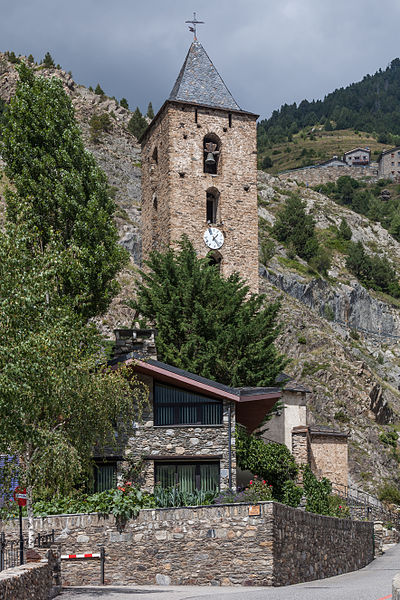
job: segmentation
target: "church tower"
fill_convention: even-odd
[[[209,256],[211,262],[218,264],[223,277],[238,271],[253,292],[258,292],[258,234],[256,122],[258,115],[242,110],[235,101],[201,44],[195,38],[169,97],[142,136],[142,203],[143,259],[147,258],[151,250],[175,247],[182,235],[186,234],[201,257]]]

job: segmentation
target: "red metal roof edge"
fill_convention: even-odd
[[[138,359],[128,359],[123,363],[127,366],[133,364],[139,371],[153,375],[159,375],[164,377],[184,384],[200,391],[210,393],[218,397],[228,399],[238,403],[250,402],[253,401],[279,398],[283,395],[281,391],[261,394],[248,395],[244,397],[241,397],[237,394],[228,392],[181,375],[163,369],[159,367]]]

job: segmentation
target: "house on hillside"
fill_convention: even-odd
[[[240,472],[236,465],[235,438],[236,423],[245,426],[247,431],[261,433],[265,441],[285,444],[302,464],[306,462],[317,469],[319,477],[328,473],[332,481],[342,483],[347,477],[347,445],[344,453],[333,452],[335,435],[321,433],[318,439],[318,461],[314,457],[312,433],[306,433],[302,454],[298,451],[299,443],[298,427],[307,428],[307,397],[312,391],[297,382],[287,381],[287,376],[283,375],[284,387],[259,387],[233,388],[158,361],[155,346],[154,330],[116,330],[116,344],[114,348],[114,357],[110,362],[112,369],[123,365],[128,366],[149,389],[149,408],[140,423],[133,423],[129,431],[102,455],[95,456],[95,490],[100,491],[116,485],[118,473],[126,464],[127,459],[144,463],[142,479],[144,488],[152,492],[156,482],[167,488],[178,484],[183,491],[228,489],[246,485],[252,474]],[[279,408],[264,430],[259,429],[265,417],[280,400]],[[343,459],[338,467],[341,476],[335,477],[335,461],[330,458],[340,455]],[[336,432],[343,443],[340,432]]]
[[[109,362],[114,369],[122,363],[127,366],[132,365],[133,371],[149,388],[150,406],[141,423],[134,423],[130,432],[124,440],[120,440],[118,450],[110,449],[109,455],[96,457],[95,486],[98,491],[112,486],[119,468],[123,465],[125,456],[129,455],[139,461],[144,460],[144,488],[151,491],[158,481],[164,488],[178,484],[183,491],[210,490],[236,488],[235,425],[240,422],[250,433],[257,428],[265,416],[282,396],[282,391],[277,387],[232,388],[156,360],[153,330],[116,330],[115,358]]]
[[[343,157],[343,161],[349,166],[368,166],[370,163],[370,155],[371,153],[369,148],[362,148],[358,147],[348,151],[344,153]]]
[[[380,179],[393,179],[395,180],[400,179],[400,146],[389,149],[382,152],[378,160],[378,174]]]
[[[316,165],[313,166],[317,167],[346,167],[347,163],[342,160],[337,156],[333,156],[332,158],[325,161]]]

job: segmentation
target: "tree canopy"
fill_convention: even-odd
[[[118,235],[113,220],[115,205],[109,195],[106,176],[96,164],[94,158],[84,147],[79,128],[74,117],[74,109],[59,80],[36,77],[24,63],[17,67],[20,77],[15,95],[11,100],[2,130],[0,152],[6,163],[5,172],[13,184],[13,189],[6,192],[7,218],[14,223],[28,223],[37,235],[43,250],[49,243],[56,244],[60,252],[60,262],[58,272],[59,293],[68,295],[76,312],[86,319],[105,311],[118,289],[115,277],[127,259],[126,251],[118,244]]]
[[[207,259],[199,259],[192,245],[186,237],[181,239],[179,252],[169,249],[165,253],[153,252],[146,264],[148,269],[142,273],[142,281],[139,285],[137,299],[131,303],[146,320],[154,323],[157,330],[157,349],[160,360],[231,386],[254,386],[273,385],[286,363],[285,357],[277,351],[274,342],[280,331],[278,321],[279,303],[267,303],[264,295],[250,294],[248,288],[236,273],[223,279],[216,267],[209,264]]]
[[[134,112],[128,124],[128,129],[136,138],[140,138],[140,137],[147,127],[148,124],[146,120],[143,116],[138,106]]]
[[[297,255],[306,260],[309,260],[316,255],[318,248],[318,243],[315,232],[315,223],[313,217],[305,212],[305,202],[295,195],[291,195],[286,199],[283,207],[279,212],[272,231],[277,240],[286,243],[294,249]]]

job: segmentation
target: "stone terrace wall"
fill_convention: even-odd
[[[105,575],[106,583],[117,584],[127,583],[132,584],[267,585],[281,585],[325,577],[353,570],[368,564],[373,559],[373,524],[318,516],[271,502],[265,502],[253,507],[243,504],[186,508],[142,510],[137,518],[129,520],[122,531],[118,531],[113,516],[105,519],[95,514],[48,517],[35,519],[36,531],[49,531],[54,528],[63,553],[95,552],[101,546],[105,546],[106,556]],[[98,584],[101,565],[98,560],[82,561],[62,561],[63,584],[67,585]]]
[[[360,569],[373,561],[374,553],[373,523],[326,517],[301,511],[274,502],[274,529],[273,533],[274,541],[274,585],[286,585],[328,577]]]
[[[392,600],[400,600],[400,573],[396,574],[392,581]]]
[[[59,589],[53,585],[53,573],[52,564],[46,560],[40,563],[30,563],[0,572],[0,600],[48,600],[58,595]]]
[[[290,179],[307,184],[311,187],[316,185],[325,183],[329,181],[335,181],[341,176],[347,175],[355,179],[363,179],[367,177],[377,181],[378,177],[378,170],[376,166],[372,165],[373,166],[359,167],[341,167],[337,166],[325,167],[319,167],[298,169],[279,174],[278,177],[284,180]]]

